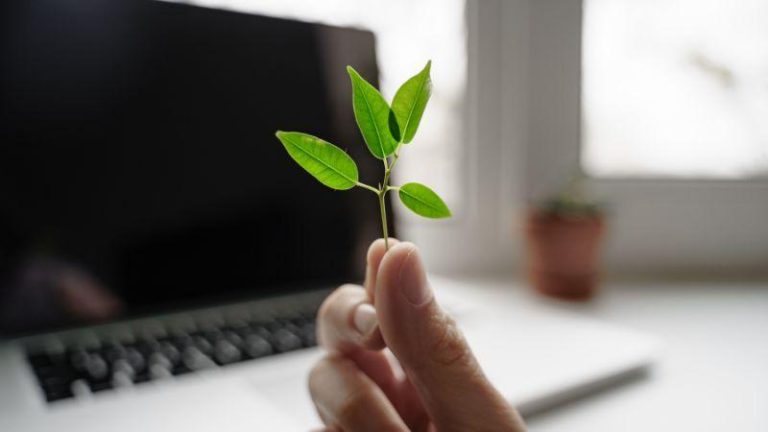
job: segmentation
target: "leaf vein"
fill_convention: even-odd
[[[316,156],[310,153],[310,152],[294,142],[288,140],[286,141],[311,159],[320,164],[326,171],[330,169],[338,174],[342,177],[351,182],[355,182],[356,180],[351,178],[345,173],[329,165]]]
[[[375,114],[369,103],[367,95],[364,93],[361,94],[368,110],[369,114],[371,118],[371,122],[373,125],[375,130],[379,146],[382,156],[386,157],[386,153],[384,147],[382,138],[376,121],[375,120]],[[361,84],[357,84],[358,90]]]

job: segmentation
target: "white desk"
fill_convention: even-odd
[[[603,291],[593,302],[584,304],[563,303],[540,298],[518,282],[465,278],[478,286],[476,301],[498,305],[504,302],[527,302],[532,307],[559,308],[657,335],[664,342],[661,359],[648,377],[612,388],[527,419],[531,432],[626,431],[768,431],[768,282],[710,282],[700,283],[606,282]]]

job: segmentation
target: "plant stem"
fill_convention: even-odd
[[[393,160],[389,167],[389,171],[391,172],[394,168],[395,165],[399,158],[399,154],[400,146],[399,144],[395,151],[393,158]]]
[[[379,190],[371,186],[361,182],[357,182],[356,185],[360,187],[371,191],[377,194],[379,193]]]
[[[383,186],[381,191],[378,194],[382,224],[383,233],[385,244],[385,249],[387,252],[389,247],[388,242],[388,231],[386,211],[386,207],[385,198],[386,190],[384,186]]]
[[[385,196],[389,190],[396,189],[389,186],[390,176],[399,156],[400,143],[399,143],[394,153],[393,159],[391,165],[388,161],[387,157],[383,157],[383,162],[385,171],[383,180],[378,190],[369,186],[366,188],[376,191],[379,199],[383,235],[385,243],[385,251],[389,249],[387,220]],[[368,185],[357,184],[364,187]]]
[[[389,185],[390,177],[392,170],[392,169],[397,161],[397,154],[395,154],[392,164],[388,166],[385,170],[384,178],[380,189],[386,193],[387,190]]]

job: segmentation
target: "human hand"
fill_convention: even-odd
[[[417,249],[413,244],[390,240],[390,250],[385,253],[384,242],[378,239],[368,250],[365,286],[344,285],[331,294],[321,307],[318,318],[318,335],[321,346],[329,353],[314,365],[309,378],[310,393],[320,416],[329,431],[524,431],[525,427],[520,417],[486,378],[455,322],[436,302]]]

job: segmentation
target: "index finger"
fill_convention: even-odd
[[[366,265],[366,270],[364,286],[371,302],[374,304],[375,286],[379,267],[383,258],[387,251],[384,239],[381,238],[374,241],[370,246],[367,252]],[[388,239],[390,248],[399,243],[399,240],[391,237]]]

